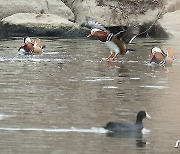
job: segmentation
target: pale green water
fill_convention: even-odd
[[[1,153],[6,154],[33,154],[105,154],[128,153],[132,154],[163,153],[179,153],[179,149],[174,148],[175,142],[180,136],[179,130],[180,126],[180,105],[179,101],[180,79],[179,81],[180,72],[179,61],[180,53],[178,52],[180,45],[167,40],[140,39],[136,39],[130,48],[135,48],[137,51],[122,57],[118,57],[117,63],[110,63],[102,62],[101,58],[106,57],[109,53],[107,48],[97,40],[79,39],[74,40],[53,38],[42,38],[43,43],[47,46],[43,55],[30,57],[17,54],[17,50],[22,41],[21,38],[8,39],[0,40],[0,112],[1,116],[0,127],[0,136],[1,140],[0,149]],[[110,121],[135,121],[136,113],[140,110],[145,110],[151,115],[152,119],[144,119],[144,127],[152,132],[144,135],[138,143],[136,137],[108,137],[100,128]],[[155,45],[173,46],[175,53],[175,61],[173,67],[166,68],[160,67],[152,67],[148,65],[149,57],[148,58],[149,50]],[[138,144],[141,140],[149,143],[147,144]]]

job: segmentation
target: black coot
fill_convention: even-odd
[[[107,123],[107,124],[104,128],[112,132],[139,132],[143,129],[143,125],[142,123],[143,119],[147,117],[148,118],[152,118],[146,113],[148,112],[143,111],[139,111],[137,115],[137,118],[135,123],[133,124],[127,123],[123,123],[111,122]]]

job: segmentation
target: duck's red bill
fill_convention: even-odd
[[[153,54],[151,53],[150,52],[149,57],[153,57]]]
[[[92,36],[91,32],[87,37],[91,37]]]

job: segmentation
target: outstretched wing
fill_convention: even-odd
[[[129,28],[128,29],[124,31],[120,31],[120,32],[116,34],[117,38],[120,39],[124,41],[124,43],[129,44],[130,43],[138,36],[139,32],[139,28],[131,27]]]
[[[95,28],[100,29],[106,32],[109,32],[104,26],[96,21],[92,18],[90,17],[86,17],[86,21],[87,27],[88,25],[91,29]]]

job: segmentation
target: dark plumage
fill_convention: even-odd
[[[133,27],[129,27],[129,28],[123,31],[120,31],[120,32],[116,34],[117,38],[122,40],[125,44],[129,44],[130,43],[137,37],[139,33],[139,29],[136,27],[137,28]]]
[[[112,132],[139,132],[143,129],[143,125],[142,123],[143,119],[147,117],[147,118],[151,118],[150,117],[145,111],[139,111],[137,115],[137,118],[135,123],[134,124],[128,123],[123,123],[113,122],[109,122],[104,128]]]

